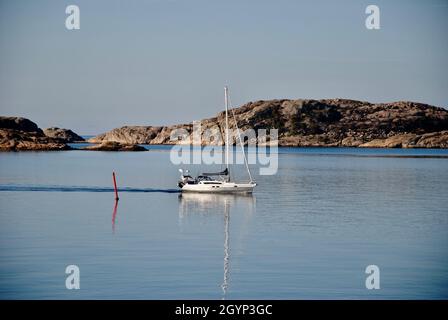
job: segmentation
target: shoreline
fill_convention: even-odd
[[[334,146],[278,146],[278,154],[299,154],[302,156],[323,156],[350,157],[383,158],[429,158],[448,159],[448,148],[423,148],[425,147],[405,148],[375,147],[356,147]],[[59,150],[0,150],[0,153],[37,153],[54,152],[58,153],[62,152],[83,151],[93,151],[110,153],[111,152],[138,152],[136,151],[102,150],[79,148],[71,147],[70,144],[80,144],[78,143],[71,143],[67,146],[71,149]],[[164,152],[170,152],[173,145],[165,144],[142,144],[137,146],[139,146],[146,149],[142,151],[149,152],[159,151]],[[193,151],[199,149],[199,146],[195,145],[190,145],[189,148],[193,148]],[[401,153],[404,152],[408,152],[411,154],[392,154],[393,150]],[[388,154],[375,154],[375,151],[382,152],[392,152]],[[427,154],[432,152],[438,152],[447,153],[446,155],[442,154]],[[287,152],[287,150],[295,150],[299,152]],[[421,152],[423,154],[411,153],[413,151]],[[336,152],[325,152],[325,150],[332,150]],[[223,151],[217,150],[216,153],[223,153]],[[266,145],[266,149],[270,150],[270,147]],[[306,152],[306,150],[312,150],[310,153]],[[318,152],[320,148],[323,152]],[[94,144],[86,143],[85,144],[93,145]],[[201,146],[201,149],[205,147],[207,146]],[[238,149],[235,153],[239,153]]]

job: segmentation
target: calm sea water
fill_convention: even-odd
[[[179,168],[171,164],[167,147],[152,147],[150,152],[128,153],[83,151],[0,153],[0,298],[5,299],[116,299],[264,299],[409,299],[448,298],[448,150],[313,149],[285,148],[280,150],[278,174],[271,176],[259,176],[256,165],[253,169],[258,186],[253,196],[209,195],[181,195],[175,191]],[[380,290],[366,290],[365,267],[374,264],[380,268]],[[67,290],[65,268],[73,264],[80,268],[80,290]],[[124,189],[116,208],[112,189],[111,172],[116,170],[119,188]]]

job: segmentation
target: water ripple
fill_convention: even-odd
[[[41,191],[42,192],[114,192],[114,188],[110,187],[81,186],[72,186],[50,185],[0,185],[0,191],[25,192]],[[148,193],[179,193],[180,191],[176,189],[169,189],[147,188],[138,188],[124,187],[122,188],[118,188],[118,192],[125,192]]]

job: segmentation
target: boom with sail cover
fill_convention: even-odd
[[[225,176],[229,175],[229,171],[227,167],[226,169],[220,172],[214,173],[202,173],[202,175],[211,176]]]

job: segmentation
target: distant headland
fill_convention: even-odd
[[[448,148],[448,110],[425,104],[405,101],[373,104],[368,102],[344,99],[300,100],[277,99],[271,100],[250,102],[233,110],[238,127],[243,131],[249,129],[278,129],[278,146],[315,147],[368,147],[391,148]],[[42,130],[34,123],[28,119],[12,117],[0,117],[0,150],[7,151],[34,150],[69,150],[67,143],[83,141],[84,139],[69,129],[51,128]],[[189,123],[166,126],[124,126],[91,138],[87,141],[97,145],[84,148],[88,150],[125,151],[142,151],[138,144],[176,144],[169,138],[173,129],[184,129],[191,135],[193,124]],[[224,112],[220,112],[216,117],[201,120],[201,130],[219,130],[223,135],[224,121]],[[234,127],[233,119],[230,123],[230,128]]]

